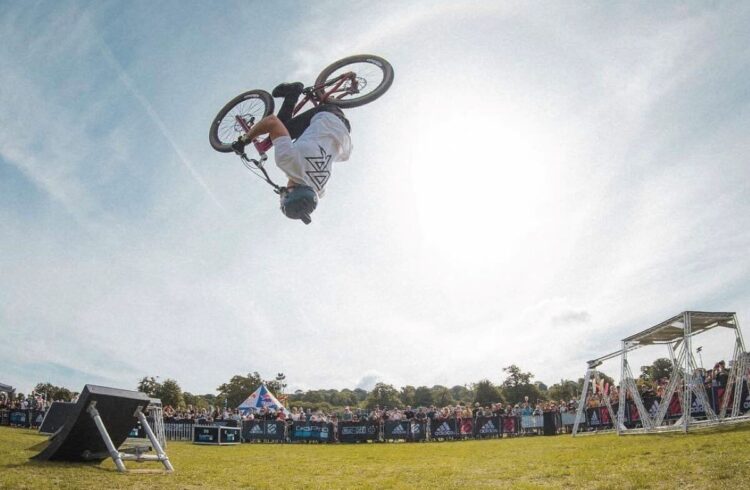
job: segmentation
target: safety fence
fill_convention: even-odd
[[[195,420],[164,418],[164,433],[167,441],[192,441],[194,426],[207,426],[241,427],[243,442],[356,442],[379,441],[436,441],[475,438],[506,437],[542,433],[550,435],[566,431],[575,422],[575,414],[550,412],[543,415],[514,416],[498,415],[487,417],[422,419],[379,421],[341,421],[337,423],[325,422],[248,420],[244,421],[230,420],[207,421],[203,419]],[[45,412],[37,410],[14,410],[0,410],[0,425],[33,428],[40,426]],[[131,433],[131,437],[143,437],[143,430],[137,424]]]
[[[44,417],[45,411],[41,410],[27,409],[4,409],[0,411],[0,425],[28,428],[32,428],[39,427]]]
[[[554,435],[564,430],[566,425],[573,426],[575,415],[551,413],[537,416],[496,416],[469,418],[422,419],[378,421],[341,421],[337,423],[295,421],[291,422],[258,420],[244,421],[242,425],[242,441],[247,442],[339,442],[343,443],[405,441],[445,441],[450,440],[513,437],[529,434],[543,433],[547,435]]]

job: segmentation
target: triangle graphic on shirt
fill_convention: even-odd
[[[327,169],[329,165],[331,159],[331,155],[327,154],[325,150],[322,146],[319,146],[320,152],[320,156],[304,157],[315,169],[319,171],[323,171]]]
[[[326,171],[307,171],[306,173],[310,178],[316,186],[318,191],[322,190],[330,176],[330,172]]]

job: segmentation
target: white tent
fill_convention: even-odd
[[[247,415],[252,410],[257,411],[264,407],[278,411],[281,410],[286,414],[290,414],[288,411],[268,389],[263,383],[259,388],[237,407],[243,415]]]

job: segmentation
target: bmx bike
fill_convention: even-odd
[[[372,102],[381,96],[390,88],[394,77],[393,68],[384,58],[373,55],[353,55],[334,62],[321,71],[313,85],[303,89],[302,96],[293,111],[293,116],[299,113],[309,103],[314,107],[324,103],[336,105],[341,108],[353,108]],[[224,153],[236,152],[232,145],[241,136],[247,133],[256,122],[274,112],[274,99],[270,93],[264,90],[254,89],[243,93],[230,100],[219,112],[212,122],[209,132],[209,142],[215,150]],[[249,158],[243,149],[239,154],[245,166],[256,175],[270,184],[278,195],[285,190],[273,182],[264,168],[264,163],[267,159],[266,153],[273,145],[269,136],[255,138],[253,145],[258,154],[258,158]]]

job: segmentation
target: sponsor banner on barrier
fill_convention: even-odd
[[[219,427],[219,444],[239,444],[241,441],[241,430],[236,427]]]
[[[458,434],[457,425],[457,421],[454,417],[449,419],[436,419],[431,421],[431,438],[455,438]]]
[[[425,421],[411,420],[409,425],[410,435],[410,440],[415,441],[419,441],[426,440],[427,434],[427,425]]]
[[[347,422],[338,422],[338,440],[341,442],[352,442],[373,440],[377,440],[379,437],[379,424],[376,422],[362,421],[364,422],[355,422],[347,421]]]
[[[248,420],[243,422],[242,431],[242,437],[245,441],[256,440],[283,440],[285,437],[285,422],[281,421]]]
[[[31,410],[19,410],[13,409],[9,411],[9,425],[14,426],[19,426],[27,428],[31,426]]]
[[[519,417],[513,416],[502,416],[501,421],[502,433],[515,434],[519,432],[520,421]]]
[[[311,441],[328,442],[331,438],[331,424],[320,422],[294,422],[292,426],[292,440],[299,441]]]
[[[459,431],[461,435],[469,435],[473,434],[474,430],[474,424],[472,419],[466,418],[462,418],[464,419],[460,419],[459,427]]]
[[[501,425],[499,417],[495,416],[496,417],[477,417],[475,423],[474,427],[476,436],[496,436],[501,434]]]
[[[388,440],[406,440],[410,439],[411,432],[410,421],[406,420],[399,421],[386,421],[384,424],[384,437]]]

